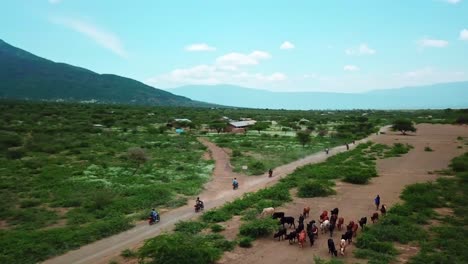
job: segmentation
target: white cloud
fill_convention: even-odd
[[[345,53],[348,55],[374,55],[376,52],[376,50],[369,47],[366,43],[362,43],[357,47],[350,48],[345,50]]]
[[[66,27],[75,31],[91,39],[101,46],[107,49],[121,57],[127,58],[128,54],[124,48],[122,43],[118,37],[114,34],[110,32],[104,30],[90,23],[86,22],[76,19],[71,19],[67,18],[65,19],[52,19],[52,22]]]
[[[149,78],[145,82],[156,87],[160,87],[164,88],[175,87],[183,85],[196,84],[210,85],[219,84],[230,84],[251,87],[260,87],[287,80],[288,78],[286,74],[279,72],[275,72],[271,74],[255,73],[251,73],[243,71],[226,69],[218,65],[198,65],[190,68],[176,69],[168,73]]]
[[[249,54],[236,53],[236,52],[226,54],[217,58],[216,61],[217,64],[226,66],[227,65],[235,66],[240,65],[255,65],[259,64],[260,60],[263,60],[271,58],[271,56],[269,53],[262,51],[254,51]]]
[[[216,50],[216,48],[208,45],[209,44],[201,43],[196,43],[186,46],[185,49],[187,51],[212,51]]]
[[[280,47],[280,49],[286,50],[290,49],[294,49],[295,47],[296,46],[292,43],[288,41],[286,41],[282,43]]]
[[[49,3],[53,4],[57,4],[61,2],[63,0],[48,0]]]
[[[345,65],[343,68],[344,71],[351,71],[349,72],[359,71],[360,69],[360,68],[354,65]]]
[[[461,29],[459,36],[461,40],[468,40],[468,29],[463,29],[462,31]]]
[[[424,47],[428,47],[443,48],[447,46],[448,46],[449,42],[445,40],[444,40],[424,38],[418,41],[419,46]]]
[[[443,0],[446,2],[452,4],[457,4],[462,1],[460,0]]]

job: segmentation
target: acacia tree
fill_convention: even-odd
[[[413,132],[416,132],[416,129],[413,124],[412,121],[404,119],[398,119],[393,122],[392,129],[394,131],[398,131],[402,132],[403,136],[404,134],[405,136],[407,131]]]
[[[267,122],[256,122],[258,123],[254,123],[256,124],[250,127],[252,128],[250,129],[257,130],[259,134],[261,132],[259,131],[267,130],[265,129],[269,128],[270,124]]]
[[[219,135],[220,132],[225,130],[227,126],[227,123],[222,121],[215,121],[209,124],[209,126],[210,129],[215,129]]]
[[[136,168],[132,175],[132,176],[135,175],[139,168],[145,163],[149,160],[149,157],[145,150],[139,147],[132,147],[134,148],[129,148],[127,152],[127,157],[132,163],[136,164]]]
[[[304,131],[299,131],[296,133],[296,137],[300,143],[301,143],[304,148],[307,143],[310,143],[311,139],[310,131],[306,131],[308,130]]]

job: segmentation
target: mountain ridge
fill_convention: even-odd
[[[213,105],[192,100],[183,96],[175,95],[167,91],[161,90],[132,79],[112,74],[99,74],[88,69],[46,59],[11,45],[0,39],[0,98],[9,99],[78,101],[95,101],[101,103],[136,104],[141,105],[170,106],[193,106],[208,107]]]

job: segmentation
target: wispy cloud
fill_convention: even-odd
[[[460,31],[459,38],[462,40],[468,41],[468,29],[464,29]]]
[[[361,69],[357,66],[353,65],[345,65],[343,68],[344,71],[348,71],[353,72],[358,71]]]
[[[349,48],[345,50],[345,53],[348,55],[374,55],[376,52],[376,50],[369,47],[366,43],[362,43],[357,47]]]
[[[219,84],[229,84],[246,86],[251,87],[261,87],[266,84],[270,84],[284,81],[288,79],[287,75],[281,72],[275,72],[270,74],[258,73],[254,73],[247,71],[253,66],[260,64],[260,62],[272,58],[268,52],[258,50],[247,54],[234,52],[220,56],[211,64],[206,64],[198,65],[188,68],[175,69],[168,73],[158,75],[147,79],[147,83],[156,87],[161,87],[165,88],[191,84],[204,84],[208,85]]]
[[[461,2],[461,0],[442,0],[444,1],[451,4],[457,4]]]
[[[448,46],[449,42],[445,40],[435,39],[424,38],[420,40],[419,39],[418,43],[420,47],[428,47],[443,48],[447,46]]]
[[[280,49],[287,50],[296,48],[294,47],[296,46],[292,43],[288,41],[286,41],[282,43],[280,47]]]
[[[209,44],[203,43],[194,43],[196,44],[192,44],[185,47],[185,50],[188,51],[194,52],[201,51],[212,51],[216,50],[216,48],[208,45]]]
[[[52,22],[66,27],[87,37],[91,39],[99,45],[109,50],[119,56],[124,58],[128,58],[128,54],[124,48],[122,43],[118,36],[111,32],[109,32],[93,24],[78,19],[64,18],[55,18],[51,20]]]
[[[63,0],[48,0],[49,3],[53,4],[57,4],[61,2]]]
[[[271,56],[269,53],[262,51],[254,51],[249,54],[237,53],[235,52],[226,54],[217,58],[216,63],[220,65],[230,65],[234,66],[243,65],[254,65],[259,64],[260,60],[263,60],[271,58]]]

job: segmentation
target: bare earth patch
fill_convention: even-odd
[[[318,220],[319,213],[325,210],[329,211],[337,206],[340,210],[340,216],[344,217],[346,224],[351,220],[356,221],[362,217],[367,215],[369,226],[370,215],[376,211],[372,200],[378,193],[381,197],[381,203],[389,207],[400,201],[399,196],[406,185],[437,179],[438,175],[426,173],[430,171],[445,169],[453,158],[465,152],[467,148],[461,149],[457,148],[458,144],[454,140],[461,134],[468,134],[468,127],[462,126],[419,124],[417,134],[410,136],[404,136],[394,132],[388,132],[377,137],[373,142],[391,145],[396,142],[413,145],[414,149],[401,157],[397,157],[377,160],[377,169],[379,177],[373,178],[368,185],[355,185],[338,181],[335,189],[338,194],[327,197],[309,198],[296,198],[292,201],[278,210],[283,211],[288,215],[297,219],[304,206],[311,206],[310,218],[306,222],[312,219]],[[279,242],[270,238],[261,239],[250,249],[236,248],[233,252],[224,255],[219,263],[228,264],[239,263],[239,259],[231,258],[232,255],[242,255],[242,263],[263,263],[276,264],[290,263],[301,264],[312,263],[314,256],[329,259],[327,244],[328,235],[320,235],[313,247],[308,246],[302,249],[295,245],[290,245],[286,242]],[[347,263],[366,263],[367,261],[354,258],[352,252],[355,247],[353,243],[347,247],[345,256],[337,257]],[[413,246],[402,248],[402,260],[407,259],[417,253],[418,249]],[[332,238],[339,250],[339,241],[343,232],[335,230]],[[438,152],[426,152],[423,147],[430,143],[432,148]]]
[[[8,230],[10,228],[8,223],[6,223],[8,222],[4,220],[0,220],[0,230]]]
[[[397,261],[400,263],[406,263],[410,260],[409,259],[418,254],[418,253],[420,249],[419,247],[415,245],[407,244],[394,243],[395,247],[400,253],[397,257]]]

